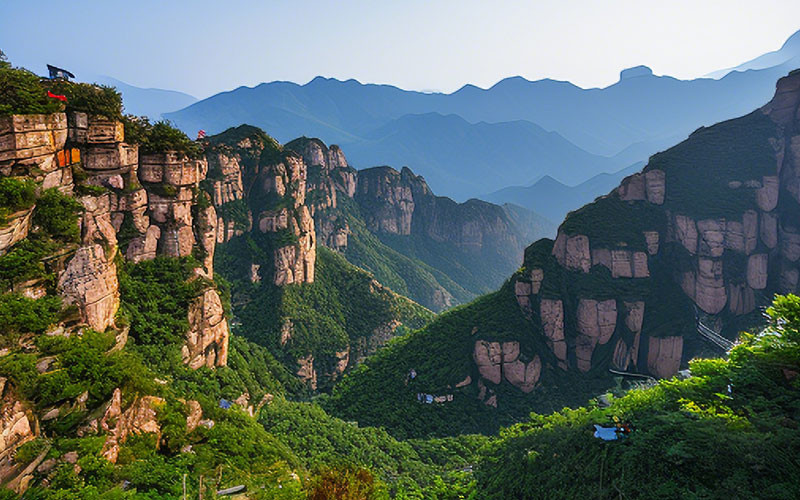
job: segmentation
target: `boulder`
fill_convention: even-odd
[[[540,314],[542,326],[546,337],[546,341],[558,359],[565,362],[567,356],[567,348],[564,335],[564,317],[563,304],[561,300],[545,299],[540,300]]]
[[[15,464],[13,460],[14,453],[18,447],[38,436],[38,424],[30,407],[21,400],[13,389],[8,379],[0,376],[0,482],[6,482],[15,471]]]
[[[623,179],[617,191],[620,197],[624,201],[632,201],[645,200],[645,177],[640,173],[636,173]]]
[[[500,384],[502,377],[502,369],[503,353],[502,348],[499,342],[491,342],[479,340],[475,342],[473,356],[481,377],[495,384]]]
[[[635,301],[629,302],[627,301],[623,303],[623,309],[625,325],[633,335],[632,340],[627,340],[623,337],[619,338],[615,347],[612,359],[612,365],[617,369],[625,371],[629,369],[629,367],[637,365],[639,349],[645,306],[644,301]]]
[[[55,167],[55,153],[63,148],[67,137],[67,130],[66,117],[62,112],[52,114],[26,115],[8,115],[0,118],[0,162],[11,161],[24,162],[29,168],[29,172],[33,174],[36,169],[46,172],[52,171]]]
[[[645,239],[647,247],[647,251],[649,255],[657,255],[659,248],[660,234],[656,231],[644,231],[643,235]]]
[[[465,387],[471,384],[472,383],[472,379],[470,375],[467,375],[463,380],[455,384],[455,388],[460,388]]]
[[[648,258],[645,252],[636,251],[631,253],[633,258],[632,266],[633,278],[646,278],[650,276],[648,264]]]
[[[800,233],[797,232],[797,228],[789,226],[781,226],[779,229],[781,255],[791,262],[796,262],[800,257]]]
[[[753,311],[756,307],[755,300],[755,295],[753,289],[746,284],[742,283],[730,283],[727,285],[728,289],[728,303],[730,312],[735,315],[740,315],[747,314]]]
[[[106,431],[107,436],[101,452],[102,456],[114,464],[118,458],[120,445],[124,443],[130,435],[149,433],[156,435],[156,443],[160,440],[161,430],[157,410],[166,403],[162,398],[153,396],[145,396],[137,398],[123,413],[121,409],[121,392],[118,387],[112,395],[112,399],[105,412],[100,422],[100,428]]]
[[[575,346],[578,369],[583,372],[591,370],[591,360],[593,351],[597,344],[604,344],[609,341],[616,328],[617,310],[616,300],[612,299],[601,301],[590,299],[580,299],[578,304],[577,313],[578,335]]]
[[[84,208],[84,212],[81,221],[82,244],[89,245],[96,243],[115,250],[117,245],[116,231],[111,221],[110,199],[108,194],[97,196],[84,196],[79,199]]]
[[[306,206],[299,207],[299,222],[294,218],[289,222],[297,238],[296,243],[278,248],[274,251],[274,283],[280,286],[295,283],[312,283],[314,279],[316,248],[316,242],[313,221]]]
[[[566,247],[567,235],[560,230],[559,230],[553,246],[552,254],[562,267],[566,265]]]
[[[540,378],[542,365],[540,357],[537,354],[532,361],[526,363],[518,359],[512,362],[503,364],[503,374],[507,381],[525,393],[531,392]]]
[[[579,270],[588,273],[590,269],[592,260],[591,259],[589,240],[587,236],[583,235],[575,235],[569,237],[566,242],[565,253],[565,265],[568,269]]]
[[[612,365],[615,369],[623,371],[627,370],[631,362],[631,357],[630,348],[623,338],[619,338],[615,346],[614,352],[612,356]]]
[[[94,173],[100,171],[117,171],[121,169],[130,169],[136,167],[138,160],[138,146],[120,143],[114,144],[107,144],[87,146],[85,150],[82,166],[87,170]]]
[[[777,216],[773,213],[766,213],[762,212],[760,220],[760,230],[759,232],[761,240],[768,248],[772,249],[776,247],[778,242],[778,233]]]
[[[289,225],[288,220],[288,208],[283,208],[279,210],[269,210],[261,212],[258,218],[259,222],[258,223],[259,229],[262,233],[275,232],[282,230],[287,229]]]
[[[535,268],[530,271],[531,287],[531,294],[538,294],[540,290],[544,277],[544,270],[537,268]]]
[[[122,122],[114,120],[110,120],[100,116],[89,116],[87,121],[86,134],[86,143],[91,144],[111,144],[124,141],[124,127]]]
[[[612,265],[611,269],[613,278],[633,278],[632,257],[631,251],[626,250],[611,250],[611,259]]]
[[[13,245],[27,237],[30,229],[33,207],[11,214],[6,219],[4,225],[0,226],[0,255],[5,254]]]
[[[743,215],[742,221],[744,242],[744,252],[749,255],[754,251],[758,243],[758,213],[752,210],[748,210]]]
[[[349,357],[350,351],[349,346],[346,350],[338,351],[335,354],[336,360],[335,371],[334,375],[341,375],[346,369],[349,363]]]
[[[602,265],[606,267],[607,269],[612,270],[612,263],[611,250],[604,248],[594,248],[591,250],[592,260],[592,266]]]
[[[213,261],[215,252],[217,225],[217,216],[213,205],[209,205],[198,209],[197,217],[195,221],[195,238],[201,250],[203,266],[208,276],[213,278]]]
[[[132,262],[137,263],[146,260],[150,260],[155,259],[159,240],[162,232],[158,226],[153,225],[148,227],[144,235],[133,238],[129,243],[126,252],[126,259]]]
[[[190,400],[186,402],[186,406],[188,410],[188,414],[186,418],[186,428],[187,434],[192,432],[198,427],[199,423],[203,416],[202,408],[199,402],[195,400]]]
[[[778,200],[779,186],[779,181],[777,176],[764,176],[762,179],[762,187],[756,190],[756,199],[758,207],[764,212],[769,212],[776,208]]]
[[[625,326],[632,332],[637,333],[641,332],[643,323],[645,307],[645,301],[625,301],[623,304],[624,308],[623,309],[625,313]]]
[[[295,374],[314,391],[317,387],[317,373],[314,367],[314,358],[312,354],[297,359],[298,368]]]
[[[777,83],[776,93],[772,100],[765,106],[761,109],[777,124],[783,126],[790,126],[797,118],[798,102],[800,102],[800,77],[796,74],[781,78]]]
[[[725,228],[724,241],[724,248],[745,254],[745,246],[744,227],[742,223],[737,221],[727,221]]]

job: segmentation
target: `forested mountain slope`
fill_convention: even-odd
[[[541,240],[528,247],[521,267],[499,291],[441,316],[425,328],[396,342],[339,384],[329,406],[339,415],[373,425],[383,425],[400,435],[452,434],[464,429],[482,429],[524,416],[529,409],[551,409],[553,390],[561,400],[579,399],[611,379],[609,369],[669,378],[697,354],[719,354],[741,328],[760,322],[759,307],[767,305],[773,293],[795,293],[800,255],[800,199],[797,180],[800,169],[799,137],[800,72],[796,71],[778,81],[775,97],[764,107],[742,117],[695,131],[686,141],[653,157],[643,171],[625,178],[617,189],[567,216],[554,240]],[[448,394],[448,402],[432,406],[418,403],[417,394]],[[406,382],[412,368],[419,374],[412,382]]]

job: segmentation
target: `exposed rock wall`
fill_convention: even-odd
[[[76,183],[105,189],[105,193],[77,197],[84,209],[79,221],[80,243],[60,250],[59,264],[51,266],[56,270],[56,290],[66,303],[77,306],[81,323],[100,331],[115,327],[114,321],[119,305],[119,287],[116,263],[121,246],[124,258],[137,263],[160,255],[175,256],[201,255],[203,266],[197,272],[210,278],[213,274],[213,260],[217,219],[214,208],[196,198],[197,188],[208,172],[206,159],[190,159],[173,151],[139,156],[138,146],[125,143],[124,128],[121,122],[81,113],[13,116],[0,118],[0,174],[27,177],[37,182],[41,190],[55,187],[70,195]],[[191,331],[187,332],[186,361],[192,365],[222,366],[226,362],[228,327],[222,316],[218,293],[210,287],[190,312]],[[34,208],[13,215],[0,230],[0,254],[27,236]],[[37,298],[46,293],[46,289],[34,287],[23,291]]]
[[[11,386],[11,384],[6,378],[0,377],[0,483],[4,483],[16,475],[17,469],[14,459],[14,455],[19,446],[33,439],[39,435],[38,422],[30,406],[21,400]]]
[[[53,114],[25,115],[13,115],[0,117],[0,176],[17,176],[30,178],[49,187],[59,187],[67,191],[71,190],[71,171],[70,166],[73,162],[72,151],[64,151],[68,133],[67,126],[67,117],[63,112]]]
[[[119,306],[119,286],[116,265],[113,258],[114,253],[109,258],[100,243],[80,247],[58,278],[58,291],[66,303],[76,305],[80,310],[82,319],[86,324],[98,331],[103,331],[114,324],[114,318]]]
[[[475,342],[473,357],[482,379],[498,385],[504,379],[525,393],[532,392],[540,378],[542,366],[540,357],[536,355],[532,360],[525,362],[520,355],[520,342],[494,342],[479,340]]]
[[[113,393],[112,398],[99,422],[99,430],[106,432],[106,440],[101,451],[102,456],[110,462],[116,463],[119,455],[119,448],[127,439],[131,435],[146,433],[155,434],[157,443],[161,435],[161,429],[158,420],[157,409],[166,403],[162,398],[153,396],[144,396],[136,398],[130,406],[123,411],[122,404],[121,392],[118,387]]]
[[[258,230],[264,233],[275,233],[275,242],[273,265],[273,284],[284,285],[295,283],[310,283],[314,281],[316,254],[316,238],[314,221],[305,202],[307,173],[306,165],[299,155],[290,152],[283,155],[282,161],[265,167],[259,175],[258,183],[265,195],[272,195],[285,200],[283,208],[279,210],[264,210],[258,217]]]
[[[712,164],[702,167],[715,169],[714,204],[686,196],[698,196],[674,175],[692,175],[678,171],[669,163],[653,161],[643,171],[625,178],[613,193],[569,216],[552,244],[536,243],[541,248],[549,247],[553,262],[536,251],[514,278],[513,292],[523,314],[541,328],[543,339],[562,368],[585,372],[596,369],[640,370],[662,378],[674,374],[690,356],[683,335],[694,333],[693,317],[684,318],[685,331],[666,332],[653,322],[670,322],[669,313],[646,314],[652,307],[662,311],[681,302],[672,293],[685,294],[700,314],[713,317],[718,324],[754,311],[775,293],[796,292],[800,278],[800,225],[795,214],[800,213],[800,84],[800,73],[779,80],[775,98],[760,111],[769,118],[753,115],[741,118],[762,127],[760,142],[746,145],[747,151],[758,152],[758,166],[736,167],[748,177],[724,179],[732,171]],[[705,155],[726,154],[725,146],[691,137],[687,141],[706,149]],[[484,362],[485,380],[497,380],[495,363]],[[604,213],[594,205],[609,207],[617,212]],[[675,309],[674,315],[692,315],[685,309]],[[544,297],[541,292],[549,278],[551,285]],[[737,141],[757,139],[736,137],[724,140]]]
[[[227,362],[229,335],[228,326],[224,316],[224,311],[217,291],[213,289],[207,289],[204,293],[196,298],[190,303],[188,312],[189,328],[182,350],[182,361],[191,368],[195,369],[205,366],[212,368],[216,366],[226,366]]]

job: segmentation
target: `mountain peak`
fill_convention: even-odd
[[[652,76],[653,74],[652,69],[647,66],[643,65],[639,65],[634,67],[628,68],[621,71],[620,76],[620,81],[633,78],[645,76]]]
[[[786,41],[783,45],[780,50],[793,50],[797,49],[800,50],[800,29],[798,31],[791,35]]]

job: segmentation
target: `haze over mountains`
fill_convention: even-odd
[[[188,94],[178,91],[155,88],[147,88],[137,87],[108,76],[98,76],[90,79],[92,82],[115,87],[122,95],[125,102],[125,111],[130,114],[141,116],[146,116],[155,121],[162,119],[162,113],[179,110],[197,102],[197,98]]]
[[[318,77],[304,85],[288,82],[271,82],[221,93],[164,116],[191,135],[201,128],[212,134],[243,123],[256,124],[283,142],[305,134],[346,147],[356,168],[387,164],[399,167],[406,164],[424,176],[434,190],[459,200],[482,196],[510,186],[526,186],[546,175],[566,185],[577,185],[600,173],[619,171],[680,140],[697,128],[745,113],[771,97],[775,80],[797,65],[800,54],[800,35],[794,34],[781,49],[734,68],[713,74],[720,79],[679,80],[668,76],[656,76],[645,65],[622,71],[618,82],[606,88],[583,89],[569,82],[550,80],[529,81],[521,77],[506,78],[486,90],[469,84],[450,94],[408,91],[393,87]],[[512,201],[496,194],[488,197],[497,202]],[[569,208],[577,208],[581,203],[570,203]],[[550,215],[558,219],[563,212]]]

